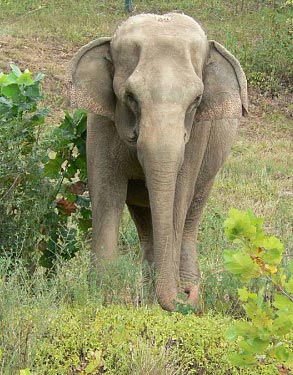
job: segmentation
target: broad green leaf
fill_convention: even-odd
[[[265,264],[264,267],[264,271],[265,271],[269,274],[276,274],[278,272],[278,268],[274,265]]]
[[[65,174],[68,179],[70,179],[74,178],[75,175],[78,169],[78,167],[75,161],[70,161],[70,162],[69,166],[68,166]]]
[[[80,137],[86,130],[87,119],[87,115],[85,111],[80,111],[80,110],[74,112],[73,119],[76,125],[76,135]]]
[[[38,73],[35,77],[34,80],[37,81],[41,81],[45,76],[46,75],[42,73]]]
[[[32,100],[41,99],[42,97],[40,91],[39,85],[38,83],[34,83],[33,85],[28,86],[25,88],[26,96],[27,96]]]
[[[259,239],[260,235],[263,235],[263,226],[264,218],[262,218],[256,217],[252,211],[253,210],[247,210],[246,213],[248,217],[249,218],[251,223],[255,226],[257,234]]]
[[[293,304],[287,296],[275,293],[274,295],[274,299],[273,306],[280,310],[290,312],[290,311],[293,312]]]
[[[236,332],[237,336],[247,337],[251,336],[255,336],[257,332],[256,328],[250,323],[252,322],[244,321],[238,321],[234,323],[235,334]]]
[[[49,269],[53,267],[54,258],[54,254],[56,251],[56,247],[55,242],[54,242],[49,239],[49,244],[54,246],[47,246],[47,248],[43,253],[39,260],[39,263],[42,267],[47,268]]]
[[[50,178],[55,178],[55,179],[59,177],[59,172],[60,174],[62,163],[63,165],[64,160],[62,157],[58,156],[54,159],[51,159],[45,164],[44,169],[44,175]]]
[[[246,302],[248,300],[249,294],[249,293],[246,287],[242,288],[239,288],[238,291],[239,298],[242,302]]]
[[[92,220],[91,219],[87,219],[81,218],[78,221],[78,226],[81,231],[86,232],[91,228],[92,224]]]
[[[225,335],[225,337],[230,341],[232,341],[236,339],[239,335],[238,332],[237,332],[234,324],[233,324],[226,330]]]
[[[262,240],[263,244],[264,247],[269,250],[276,249],[281,250],[279,251],[283,252],[284,247],[280,240],[274,236],[269,236],[271,237],[266,237],[266,238]]]
[[[17,102],[19,100],[21,93],[18,85],[13,83],[6,86],[2,87],[2,94],[8,98],[10,98],[15,102]]]
[[[256,328],[261,330],[266,329],[270,330],[272,326],[274,320],[269,317],[268,314],[264,313],[259,315],[253,319],[253,323]]]
[[[86,158],[84,157],[78,157],[76,160],[76,164],[78,168],[81,172],[82,176],[86,177]]]
[[[35,82],[34,81],[32,77],[32,73],[28,71],[25,72],[19,76],[18,80],[18,84],[27,85],[31,85]]]
[[[228,239],[232,241],[243,238],[244,239],[250,239],[248,240],[254,239],[258,236],[262,235],[262,231],[263,219],[261,218],[256,218],[251,211],[245,211],[247,212],[240,211],[236,209],[230,209],[228,218],[224,221],[225,232]]]
[[[256,359],[253,355],[249,354],[243,354],[233,353],[229,355],[229,358],[231,362],[234,366],[241,367],[243,367],[255,365],[257,364],[257,360]]]
[[[225,222],[225,231],[227,236],[231,241],[240,243],[242,247],[238,251],[226,250],[224,254],[224,263],[226,268],[243,282],[248,282],[253,278],[259,279],[257,293],[252,293],[245,287],[238,289],[239,299],[244,302],[243,306],[250,321],[246,322],[237,322],[227,331],[226,337],[234,341],[238,336],[243,338],[239,341],[240,353],[236,353],[231,357],[232,363],[238,366],[244,366],[256,364],[258,356],[265,365],[273,360],[277,365],[285,362],[288,369],[291,365],[293,356],[288,348],[283,346],[282,338],[289,333],[293,333],[293,303],[290,295],[293,291],[293,279],[289,278],[287,270],[283,267],[278,266],[282,261],[284,249],[283,244],[275,236],[267,237],[263,231],[263,219],[256,218],[251,211],[243,212],[233,209],[229,212],[229,217]],[[271,289],[272,285],[278,291],[266,297],[266,291]],[[293,273],[293,260],[290,265],[290,272]]]
[[[87,208],[83,207],[81,207],[80,212],[83,218],[86,219],[91,219],[91,210]]]
[[[238,289],[238,291],[239,299],[244,302],[247,302],[248,299],[250,299],[254,301],[256,301],[258,297],[259,296],[255,293],[250,292],[246,287]],[[245,299],[242,299],[243,298]]]
[[[12,63],[10,65],[11,69],[17,78],[18,77],[22,75],[22,73],[21,71],[18,67],[18,66]]]
[[[246,282],[250,281],[251,279],[260,276],[261,272],[257,264],[253,262],[251,258],[248,254],[226,250],[224,253],[224,265],[226,269],[238,277],[241,281]]]
[[[292,318],[292,322],[293,320],[293,304],[292,300],[288,297],[287,296],[275,293],[274,295],[274,299],[273,306],[277,308],[279,310],[276,312],[278,315],[279,316],[283,316],[286,320],[288,323],[288,325]]]
[[[75,194],[73,194],[67,191],[66,194],[66,198],[68,202],[76,202],[77,198],[77,195]]]
[[[281,362],[286,362],[289,358],[289,352],[287,348],[283,346],[279,346],[275,351],[275,355],[277,359]]]
[[[263,353],[267,348],[270,344],[270,341],[268,340],[261,340],[260,338],[256,337],[255,338],[251,338],[244,340],[240,341],[239,345],[240,349],[241,349],[247,353],[253,354],[257,354],[259,355]]]
[[[286,361],[285,365],[290,368],[293,368],[293,353],[292,349],[291,349],[288,354],[288,357]]]
[[[89,197],[85,196],[78,195],[77,198],[77,204],[83,208],[84,208],[90,213],[91,213],[90,206],[90,201]],[[84,214],[82,210],[81,212],[82,216]],[[89,215],[88,217],[90,217]]]
[[[5,85],[9,85],[15,83],[17,83],[17,79],[18,79],[17,75],[13,72],[12,72],[7,75],[6,76],[6,80]]]
[[[260,254],[260,256],[265,262],[270,263],[274,265],[276,265],[280,263],[282,259],[284,248],[282,243],[275,237],[270,237],[262,240],[260,245],[261,246],[266,250]]]
[[[7,76],[2,72],[0,72],[0,87],[3,85],[5,85],[7,81]]]
[[[284,287],[287,292],[293,294],[293,278],[291,277],[288,282],[284,284]],[[292,297],[293,299],[293,296]]]
[[[75,136],[75,127],[74,122],[72,118],[68,112],[67,113],[66,111],[65,116],[59,128],[60,129],[64,130],[65,132],[69,134],[74,138]]]
[[[276,274],[272,274],[271,277],[271,279],[274,285],[276,285],[278,287],[284,287],[285,284],[287,280],[287,275],[284,268],[279,268],[278,272]]]
[[[280,313],[278,317],[273,321],[272,328],[272,333],[281,336],[283,336],[289,333],[293,328],[293,323],[292,318],[287,314],[289,313]]]

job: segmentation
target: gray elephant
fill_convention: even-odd
[[[155,270],[155,290],[160,304],[164,309],[173,310],[179,292],[185,292],[189,304],[195,305],[198,299],[200,277],[196,249],[197,232],[200,218],[215,177],[226,158],[234,140],[240,118],[247,112],[247,87],[245,75],[239,63],[232,54],[215,41],[208,41],[204,32],[197,22],[185,15],[175,13],[164,15],[143,14],[131,17],[120,26],[112,38],[99,38],[81,48],[71,60],[71,98],[73,105],[88,110],[87,137],[87,160],[90,194],[92,205],[93,227],[92,249],[98,261],[108,261],[116,257],[119,223],[125,202],[137,228],[145,258]]]

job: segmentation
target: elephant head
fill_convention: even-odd
[[[157,291],[161,305],[169,310],[171,301],[176,297],[178,284],[178,256],[174,250],[176,213],[174,209],[174,202],[178,188],[177,177],[184,160],[185,150],[192,133],[200,122],[211,122],[218,119],[239,117],[247,111],[247,93],[245,76],[237,60],[223,47],[215,41],[209,41],[201,27],[190,17],[180,14],[161,15],[138,15],[130,18],[119,27],[112,38],[100,38],[81,48],[72,60],[71,71],[71,98],[74,105],[108,118],[114,122],[120,138],[130,149],[135,151],[145,175],[149,196],[153,227],[155,266],[157,282]]]

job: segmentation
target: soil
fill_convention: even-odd
[[[45,104],[50,108],[50,117],[56,119],[63,116],[63,112],[68,108],[69,104],[66,98],[66,84],[68,64],[75,51],[68,46],[55,41],[41,41],[36,38],[29,39],[2,35],[0,38],[0,71],[7,73],[10,68],[9,64],[14,63],[19,66],[21,70],[27,69],[35,74],[41,72],[46,75],[42,83],[43,93],[45,93]]]

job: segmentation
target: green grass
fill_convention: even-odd
[[[239,374],[239,369],[231,367],[227,355],[236,347],[234,343],[228,343],[224,337],[225,332],[232,320],[230,316],[225,316],[214,311],[198,316],[193,314],[185,316],[178,313],[170,314],[151,304],[138,303],[141,291],[136,289],[138,269],[129,265],[129,259],[126,273],[126,259],[120,259],[119,269],[112,268],[106,272],[108,280],[102,279],[89,268],[88,257],[85,252],[65,264],[59,265],[55,276],[48,280],[41,268],[37,269],[33,275],[29,275],[25,267],[20,263],[7,278],[12,265],[2,259],[0,266],[0,352],[1,374],[18,374],[19,369],[31,368],[31,374],[77,374],[92,368],[92,375],[104,370],[109,374],[152,374],[156,375],[165,374]],[[267,366],[262,368],[242,370],[241,374],[277,374],[273,367]],[[120,286],[107,282],[113,280],[114,271],[118,280],[121,275]],[[119,298],[108,300],[114,290],[120,294]]]
[[[201,302],[200,310],[204,317],[170,315],[158,309],[148,286],[143,283],[138,238],[134,225],[126,210],[122,219],[119,243],[121,254],[118,260],[107,268],[102,276],[90,267],[89,244],[81,242],[79,256],[66,263],[59,263],[55,274],[48,278],[43,269],[39,268],[30,273],[21,263],[13,264],[7,259],[1,259],[0,268],[0,374],[17,374],[20,368],[31,368],[33,374],[80,374],[91,363],[99,362],[99,366],[108,366],[108,373],[147,374],[175,374],[192,365],[195,374],[205,367],[206,373],[221,374],[224,367],[227,374],[240,373],[229,365],[225,356],[228,349],[223,340],[223,332],[232,317],[240,317],[243,313],[237,297],[237,282],[223,268],[222,252],[228,246],[223,233],[223,222],[230,207],[242,209],[250,208],[258,215],[265,217],[268,232],[279,237],[284,244],[289,258],[293,255],[292,174],[293,163],[291,136],[292,123],[288,78],[292,72],[292,53],[288,47],[290,8],[280,8],[284,1],[264,2],[253,0],[226,2],[221,0],[199,1],[133,1],[134,13],[182,11],[200,21],[210,36],[227,46],[242,62],[251,84],[262,89],[256,93],[251,90],[251,112],[240,128],[238,137],[227,162],[218,177],[204,212],[199,234],[198,249],[202,275]],[[0,56],[0,67],[8,66],[8,61],[20,61],[22,66],[36,72],[42,69],[46,74],[44,88],[47,103],[51,108],[50,125],[58,122],[61,107],[66,107],[63,88],[67,62],[79,46],[102,35],[111,35],[116,26],[129,16],[123,11],[123,1],[75,1],[71,0],[51,1],[0,1],[0,43],[5,55]],[[138,333],[135,339],[119,341],[119,333],[131,315],[137,324],[152,322],[162,340],[154,343]],[[111,325],[118,334],[110,346]],[[252,374],[266,374],[263,369]],[[106,323],[104,328],[97,325],[101,322]],[[170,342],[172,355],[167,347]],[[213,363],[213,355],[218,363]],[[158,372],[151,372],[154,367]]]
[[[290,77],[292,77],[292,26],[293,6],[285,5],[285,1],[279,0],[268,4],[257,0],[237,0],[233,2],[226,2],[218,0],[201,1],[153,1],[133,1],[133,14],[145,12],[152,13],[161,13],[173,11],[183,12],[197,19],[207,31],[210,39],[215,39],[227,46],[241,61],[251,82],[273,92],[280,91],[278,86],[281,80],[290,84]],[[16,2],[5,0],[0,1],[1,8],[0,21],[2,26],[0,34],[7,34],[19,37],[37,37],[46,40],[74,45],[79,45],[100,36],[111,35],[119,23],[128,17],[124,10],[124,2],[120,0],[101,1],[89,0],[80,2],[75,0],[63,0],[58,2],[46,0],[41,2],[36,0]]]

